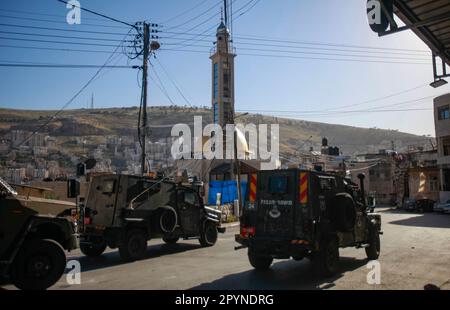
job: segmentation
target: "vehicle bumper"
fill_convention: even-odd
[[[261,253],[277,258],[302,257],[306,256],[312,251],[312,247],[307,241],[299,240],[286,240],[263,238],[245,238],[240,235],[235,235],[235,241],[240,244],[241,244],[243,248],[250,248],[255,251]]]

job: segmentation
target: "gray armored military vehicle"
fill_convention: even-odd
[[[241,233],[236,236],[236,241],[242,245],[238,248],[248,248],[248,255],[251,265],[258,270],[264,270],[269,268],[274,259],[293,259],[298,260],[308,257],[314,261],[324,275],[331,275],[337,272],[339,259],[339,248],[350,247],[365,248],[367,257],[372,260],[378,259],[380,251],[381,215],[371,213],[372,209],[367,207],[364,195],[364,176],[360,174],[360,189],[348,179],[336,175],[312,171],[307,171],[296,169],[288,170],[262,171],[252,176],[248,191],[248,196],[241,220]]]
[[[20,289],[46,289],[58,281],[66,268],[66,258],[64,250],[74,250],[77,246],[77,237],[74,224],[66,218],[55,216],[66,214],[63,209],[76,206],[68,203],[26,196],[21,196],[0,177],[0,274],[4,277],[9,276],[13,284]]]
[[[88,256],[98,256],[102,254],[108,245],[111,248],[119,248],[119,253],[124,261],[130,261],[142,259],[146,252],[148,240],[158,238],[169,244],[174,244],[180,239],[199,239],[201,245],[207,247],[212,246],[216,243],[218,232],[226,231],[221,227],[221,211],[205,206],[199,193],[200,184],[179,184],[162,179],[154,179],[143,177],[110,174],[90,176],[89,186],[86,201],[79,206],[80,218],[80,247],[83,253]]]

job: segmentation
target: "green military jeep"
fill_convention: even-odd
[[[9,276],[12,283],[20,289],[35,290],[47,289],[58,281],[66,269],[66,258],[64,250],[71,250],[77,248],[77,237],[74,224],[66,218],[49,215],[53,203],[58,214],[62,208],[71,206],[67,203],[59,202],[56,207],[56,202],[40,198],[21,196],[7,183],[0,177],[0,276],[5,278]]]
[[[337,272],[339,260],[339,248],[350,247],[365,248],[367,256],[370,260],[377,260],[380,253],[381,215],[371,213],[371,209],[367,207],[364,195],[364,176],[360,174],[360,188],[348,179],[336,175],[318,172],[295,169],[287,170],[263,171],[251,176],[246,202],[241,219],[241,229],[240,234],[236,236],[236,241],[242,245],[235,249],[248,248],[248,255],[251,265],[258,270],[264,270],[270,267],[274,259],[291,259],[300,260],[306,257],[311,258],[317,265],[322,273],[326,275],[331,275]]]
[[[218,233],[224,233],[226,229],[221,226],[221,211],[205,206],[199,192],[201,184],[179,184],[162,179],[125,175],[107,174],[91,175],[86,199],[78,205],[80,217],[79,225],[80,237],[80,249],[86,256],[93,257],[101,255],[108,246],[113,249],[118,248],[121,258],[127,262],[143,259],[146,253],[148,240],[161,238],[166,244],[175,244],[180,239],[198,239],[203,248],[215,245],[218,238]]]

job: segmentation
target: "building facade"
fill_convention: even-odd
[[[440,180],[440,201],[445,202],[450,199],[450,93],[445,95],[435,98],[434,103],[434,109],[435,125],[438,154],[437,162],[439,170]]]

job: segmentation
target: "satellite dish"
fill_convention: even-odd
[[[88,159],[84,162],[86,166],[86,169],[90,169],[89,170],[94,168],[96,165],[96,160],[94,158],[90,158]]]
[[[367,15],[370,28],[375,32],[379,34],[387,30],[391,21],[388,20],[393,19],[394,6],[393,8],[393,0],[367,0]],[[385,11],[383,8],[384,5]]]

